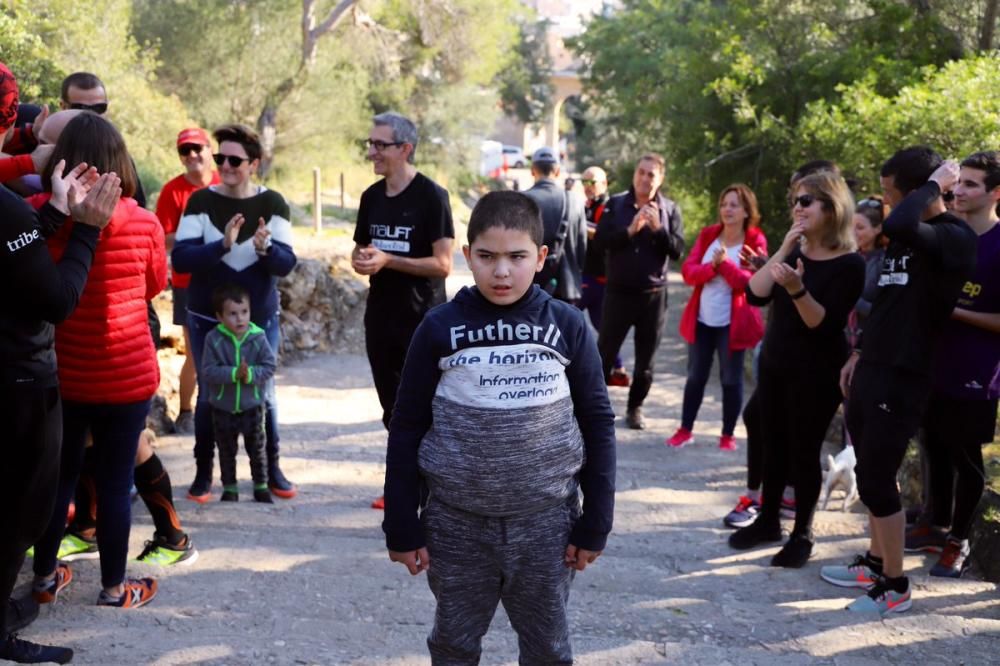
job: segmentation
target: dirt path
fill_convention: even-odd
[[[74,584],[25,633],[25,637],[73,645],[79,664],[428,664],[424,641],[432,620],[433,602],[423,577],[413,578],[386,558],[379,523],[382,515],[367,506],[382,484],[385,437],[364,356],[320,356],[280,372],[279,397],[285,472],[300,486],[300,497],[268,507],[251,502],[245,460],[241,457],[242,501],[238,504],[176,502],[202,556],[192,567],[157,571],[131,564],[130,571],[160,575],[161,592],[146,609],[124,612],[94,607],[100,577],[96,561],[76,563]],[[649,429],[641,433],[619,428],[619,463],[616,526],[604,557],[576,579],[570,604],[574,645],[579,664],[735,664],[996,663],[1000,646],[1000,610],[995,585],[974,580],[943,581],[925,576],[932,558],[907,557],[916,588],[914,610],[887,621],[857,618],[842,609],[854,595],[821,582],[817,571],[822,564],[843,561],[864,545],[861,515],[821,512],[817,520],[818,549],[803,571],[774,570],[766,565],[775,548],[739,553],[729,550],[721,521],[744,484],[744,450],[729,454],[716,448],[720,414],[719,389],[713,378],[697,429],[698,442],[677,452],[661,444],[677,425],[686,353],[676,334],[680,299],[675,298],[658,364],[659,373],[646,410]],[[159,451],[172,476],[176,495],[182,498],[194,472],[190,438],[162,437]],[[516,663],[516,640],[501,610],[485,643],[483,664]],[[146,511],[137,503],[131,550],[134,557],[153,530]],[[611,390],[616,411],[623,415],[625,391]]]

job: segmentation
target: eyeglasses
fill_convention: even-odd
[[[955,197],[955,193],[952,191],[947,191],[942,193],[942,198],[944,202],[950,202],[954,201]]]
[[[215,154],[214,153],[213,158],[217,166],[221,166],[228,161],[230,167],[234,168],[238,168],[246,161],[250,161],[249,158],[245,158],[233,155]]]
[[[595,179],[581,179],[581,184],[585,186],[594,186],[598,181]]]
[[[180,156],[186,157],[193,153],[200,153],[205,146],[198,144],[194,144],[186,143],[178,147],[178,152]]]
[[[819,198],[811,194],[804,194],[793,198],[790,203],[793,208],[796,204],[802,208],[808,208],[815,201],[820,200]]]
[[[108,102],[103,102],[95,104],[73,103],[69,104],[69,108],[75,110],[82,110],[91,111],[99,115],[103,115],[108,109]]]
[[[364,139],[361,142],[362,147],[366,149],[370,148],[374,148],[375,151],[381,153],[387,148],[393,146],[402,146],[407,142],[386,142],[378,140]]]

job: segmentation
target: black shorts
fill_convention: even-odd
[[[173,325],[186,326],[187,320],[188,288],[172,287],[173,303]]]
[[[956,442],[982,444],[992,443],[995,435],[998,406],[998,400],[966,400],[954,398],[934,391],[930,396],[923,419],[923,426],[930,431],[939,433],[947,439]]]
[[[930,391],[930,379],[901,369],[874,365],[861,361],[856,367],[852,381],[846,415],[847,425],[857,456],[856,472],[861,499],[875,517],[886,517],[902,510],[896,477],[910,441],[920,424]]]

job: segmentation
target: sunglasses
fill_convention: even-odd
[[[802,208],[808,208],[814,201],[821,200],[817,197],[810,194],[805,194],[792,198],[790,202],[793,208],[796,204]]]
[[[92,104],[76,103],[72,103],[69,105],[70,109],[77,110],[84,110],[93,112],[99,115],[103,115],[108,109],[108,102],[101,102],[103,103]]]
[[[250,162],[249,158],[245,158],[233,155],[215,154],[214,153],[213,158],[217,166],[221,166],[228,161],[230,167],[234,168],[238,168],[245,162]]]
[[[857,205],[858,208],[866,208],[881,209],[883,206],[883,202],[877,199],[871,198],[867,198],[858,202]]]
[[[587,186],[591,186],[595,185],[598,181],[595,179],[581,179],[581,181],[582,185]]]
[[[186,157],[193,153],[200,153],[205,146],[198,144],[194,144],[186,143],[178,147],[178,152],[180,156]]]
[[[407,142],[384,142],[379,140],[363,139],[361,142],[362,147],[366,149],[371,148],[380,153],[389,147],[403,145]]]

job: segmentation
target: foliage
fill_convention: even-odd
[[[877,171],[882,162],[896,150],[907,145],[928,144],[946,156],[959,159],[987,147],[1000,146],[1000,97],[995,93],[1000,87],[1000,54],[996,53],[953,62],[939,69],[931,66],[925,69],[921,80],[903,88],[894,95],[882,95],[869,78],[839,88],[840,98],[832,102],[817,102],[811,105],[801,124],[800,136],[806,139],[799,147],[797,155],[803,159],[808,155],[823,155],[835,160],[847,171],[857,175],[872,189],[877,185]]]
[[[40,38],[32,32],[26,21],[17,14],[10,14],[0,10],[0,62],[4,62],[17,78],[20,97],[23,101],[34,101],[51,104],[57,102],[59,96],[60,84],[64,76],[62,70],[49,56]]]
[[[540,123],[552,109],[553,88],[549,76],[552,69],[552,60],[546,44],[546,32],[549,26],[546,21],[522,21],[518,27],[519,35],[516,50],[517,57],[505,68],[498,73],[497,80],[504,112],[526,123]]]
[[[811,102],[837,99],[838,87],[863,78],[882,93],[891,95],[919,77],[924,66],[942,64],[963,53],[954,34],[942,26],[935,15],[918,12],[906,4],[889,0],[832,0],[824,4],[797,0],[735,0],[723,3],[694,0],[625,0],[619,12],[595,18],[573,45],[588,65],[585,82],[590,96],[603,110],[596,132],[611,135],[631,162],[640,151],[655,149],[667,155],[674,186],[693,192],[712,202],[717,191],[732,181],[746,181],[756,189],[773,232],[784,221],[784,197],[788,174],[794,169],[799,122]]]

